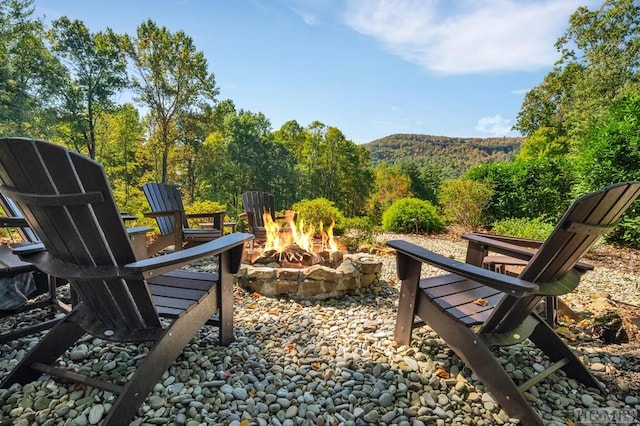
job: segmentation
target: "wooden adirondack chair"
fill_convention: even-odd
[[[275,223],[276,220],[295,220],[295,212],[290,210],[286,211],[284,215],[276,215],[275,202],[275,197],[271,194],[265,192],[255,191],[250,191],[242,194],[244,213],[240,214],[240,218],[246,219],[248,224],[249,232],[255,235],[255,241],[262,241],[266,240],[267,234],[264,221],[264,214],[267,213]],[[286,232],[287,227],[282,227],[281,231]]]
[[[161,235],[147,248],[149,257],[169,246],[174,246],[174,250],[178,250],[210,241],[221,236],[224,222],[225,212],[186,214],[180,192],[175,186],[161,183],[145,183],[142,188],[152,211],[143,216],[155,218]],[[196,229],[189,227],[188,218],[199,218],[212,219],[213,227],[209,229]]]
[[[542,421],[523,395],[525,391],[559,369],[585,385],[603,390],[602,386],[550,326],[535,313],[535,308],[543,298],[568,293],[577,287],[584,269],[576,268],[577,262],[596,241],[614,227],[617,221],[640,194],[640,182],[617,184],[579,198],[567,211],[547,240],[537,249],[518,278],[481,268],[475,264],[462,263],[401,240],[388,241],[388,245],[397,250],[397,272],[402,281],[394,339],[401,345],[409,344],[414,327],[428,324],[476,374],[503,409],[511,416],[520,419],[524,425],[543,425]],[[530,339],[553,363],[547,370],[520,384],[516,384],[490,350],[491,346],[512,345]],[[421,279],[421,266],[424,262],[450,272],[450,274]]]
[[[46,293],[47,297],[41,297],[34,301],[29,301],[23,306],[8,310],[0,310],[0,318],[13,317],[35,309],[52,308],[51,319],[29,326],[21,327],[15,327],[8,331],[0,334],[0,344],[45,330],[49,329],[61,319],[55,318],[55,314],[60,312],[67,313],[72,308],[57,297],[57,286],[63,283],[40,271],[31,263],[22,261],[18,256],[14,254],[6,244],[1,244],[0,249],[0,278],[14,278],[22,274],[31,274],[36,286],[35,291],[27,296],[33,298]],[[0,217],[0,226],[17,230],[23,241],[38,243],[39,239],[27,224],[20,211],[13,201],[0,193],[0,206],[7,216]],[[23,276],[27,280],[28,276]]]
[[[249,234],[231,234],[207,243],[165,255],[137,261],[114,200],[102,166],[89,158],[48,142],[26,139],[0,139],[0,191],[17,202],[30,226],[42,240],[42,244],[31,244],[11,246],[21,257],[49,274],[66,278],[79,296],[79,301],[60,323],[53,327],[1,382],[0,387],[6,388],[15,383],[29,383],[44,374],[107,390],[117,395],[103,421],[103,425],[127,425],[153,387],[203,324],[216,324],[220,329],[220,344],[233,342],[233,274],[238,269],[245,242],[253,237]],[[125,379],[114,382],[105,377],[90,377],[54,366],[59,358],[86,333],[110,342],[151,342],[147,356],[138,361],[135,371]],[[194,261],[217,255],[218,273],[191,272],[177,269]],[[161,321],[161,314],[174,319],[168,323]],[[216,322],[212,317],[216,312],[219,318]]]
[[[242,218],[246,218],[250,232],[256,236],[256,239],[264,240],[266,237],[266,230],[263,217],[264,213],[268,213],[274,221],[276,220],[275,197],[271,194],[265,192],[255,191],[250,191],[242,194],[242,199],[244,212],[241,216]]]

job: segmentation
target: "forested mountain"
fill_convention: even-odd
[[[449,175],[457,176],[463,173],[471,167],[485,163],[512,160],[519,150],[522,138],[516,137],[486,138],[466,138],[412,134],[395,134],[363,144],[370,152],[374,164],[384,161],[392,163],[403,159],[420,160],[442,169]]]

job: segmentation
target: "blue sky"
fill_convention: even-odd
[[[36,15],[48,21],[64,16],[82,21],[94,33],[110,27],[117,32],[134,35],[138,25],[149,18],[174,32],[182,30],[192,37],[198,50],[204,52],[220,90],[219,100],[232,98],[237,108],[262,113],[270,120],[274,131],[288,120],[295,120],[304,127],[316,120],[339,129],[353,142],[363,143],[395,133],[412,133],[464,137],[519,136],[510,130],[520,109],[525,92],[540,83],[558,57],[553,44],[568,26],[568,18],[579,6],[598,7],[601,2],[593,0],[131,0],[88,1],[67,0],[35,0]]]

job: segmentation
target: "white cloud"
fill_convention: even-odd
[[[506,119],[500,115],[491,116],[483,117],[479,119],[475,129],[480,132],[496,136],[503,136],[507,135],[511,133],[511,127],[510,120]]]
[[[520,89],[517,89],[512,91],[511,93],[515,95],[523,95],[529,92],[530,88],[524,88]]]
[[[296,14],[309,26],[321,26],[326,19],[326,15],[330,15],[333,6],[332,3],[336,0],[280,0],[282,3]]]
[[[358,32],[373,37],[392,53],[421,66],[428,71],[443,74],[467,74],[497,71],[513,71],[532,70],[550,66],[558,58],[554,43],[568,26],[568,17],[583,3],[579,0],[458,0],[454,2],[447,0],[349,0],[343,22]]]

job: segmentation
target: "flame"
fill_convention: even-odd
[[[293,219],[295,212],[287,212],[285,217],[288,227],[283,229],[278,223],[274,221],[269,213],[265,211],[263,218],[267,239],[263,251],[274,250],[277,252],[283,252],[290,244],[296,244],[301,248],[311,253],[314,251],[313,245],[313,238],[315,231],[315,226],[309,225],[306,230],[303,219],[298,226]],[[321,221],[320,224],[320,232],[322,239],[322,250],[338,251],[339,247],[333,236],[334,222],[327,229],[326,234],[323,230]]]

